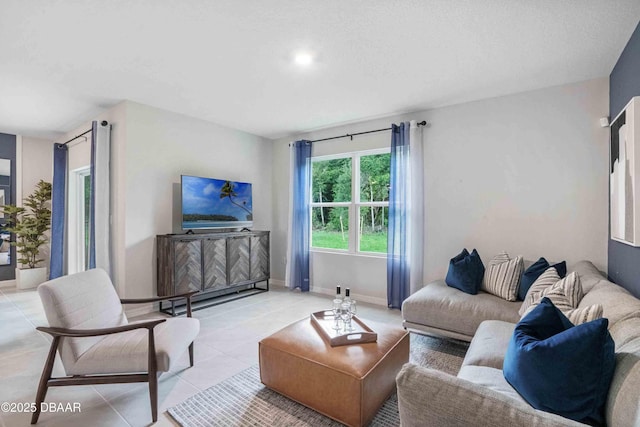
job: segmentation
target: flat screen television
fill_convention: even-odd
[[[222,228],[241,228],[253,226],[252,202],[252,187],[250,183],[182,175],[181,180],[182,210],[182,230],[188,230]]]

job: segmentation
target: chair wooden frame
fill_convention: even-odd
[[[31,424],[37,423],[41,410],[41,404],[45,398],[49,387],[58,386],[145,382],[149,383],[150,402],[153,422],[157,422],[158,396],[158,376],[154,331],[155,326],[166,321],[166,319],[157,319],[149,321],[102,329],[71,329],[52,327],[36,327],[37,330],[51,335],[53,339],[45,365],[41,376],[35,401],[36,407],[31,419]],[[148,329],[148,373],[122,374],[77,375],[53,378],[51,376],[61,337],[70,337],[74,338],[104,336],[143,328]],[[199,291],[195,291],[178,295],[138,299],[120,299],[120,304],[133,304],[150,303],[168,300],[176,300],[186,298],[187,304],[187,317],[192,317],[191,297]],[[190,366],[194,367],[194,342],[189,345],[189,356]]]

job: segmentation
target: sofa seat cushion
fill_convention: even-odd
[[[527,403],[510,384],[505,379],[502,370],[494,368],[482,366],[463,366],[457,376],[459,378],[464,379],[473,383],[501,393],[521,402]]]
[[[453,288],[447,286],[444,281],[440,280],[428,284],[405,300],[402,307],[402,313],[405,321],[435,328],[454,332],[472,337],[483,320],[501,320],[517,324],[520,318],[518,312],[521,302],[510,302],[488,293],[481,291],[476,295],[470,295]]]
[[[503,321],[487,320],[480,324],[475,335],[472,340],[465,357],[462,366],[480,366],[498,369],[502,370],[506,350],[514,331],[515,324]]]
[[[74,365],[67,370],[67,375],[105,374],[147,372],[148,366],[148,329],[138,329],[131,331],[108,335],[80,356]],[[195,339],[199,331],[199,320],[191,318],[171,318],[153,328],[157,359],[157,371],[166,372],[170,370],[175,362]]]

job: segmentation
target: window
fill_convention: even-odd
[[[69,232],[69,255],[68,257],[69,273],[74,273],[84,271],[88,269],[89,257],[89,234],[91,177],[89,166],[72,171],[70,175],[69,186],[69,214],[68,218]]]
[[[312,225],[311,248],[333,251],[342,251],[352,253],[387,253],[388,204],[390,175],[390,154],[388,149],[352,153],[335,156],[316,157],[312,161],[312,201],[311,205]]]

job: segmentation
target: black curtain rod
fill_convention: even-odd
[[[92,129],[90,129],[76,136],[61,144],[59,145],[64,146],[65,146],[76,139],[77,139],[87,134],[88,133],[92,132]]]
[[[92,132],[92,128],[76,136],[61,144],[59,145],[64,146],[65,146],[76,139],[77,139],[87,134],[88,133]],[[102,121],[100,125],[105,126],[109,123],[106,121]]]
[[[342,135],[338,136],[320,139],[309,141],[310,142],[318,142],[331,140],[349,137],[352,141],[354,136],[362,135],[367,134],[388,131],[392,129],[391,127],[387,128],[386,128],[368,131]],[[424,120],[422,121],[417,123],[418,126],[427,126],[428,123]]]

